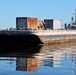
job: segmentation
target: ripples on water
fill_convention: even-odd
[[[5,53],[1,51],[0,56],[0,75],[22,75],[20,74],[25,75],[25,74],[28,75],[76,75],[76,43],[65,43],[61,44],[55,44],[40,46],[35,46],[29,47],[29,46],[25,48],[26,47],[21,48],[18,49],[21,50],[21,52],[18,53],[16,52]],[[0,49],[4,49],[4,50],[9,49],[10,49],[11,52],[12,50],[13,49],[17,49],[19,48],[10,48],[10,47],[5,49],[3,48],[0,48]],[[28,51],[28,53],[24,52],[26,53],[22,52],[23,49],[24,50],[30,51],[30,54]],[[31,53],[32,52],[33,50],[33,53]]]

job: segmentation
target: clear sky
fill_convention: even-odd
[[[65,23],[70,23],[71,21],[71,17],[74,12],[75,12],[76,4],[76,0],[0,0],[0,28],[5,28],[16,27],[16,17],[36,17],[40,20],[48,19],[52,19],[61,20],[62,25]]]

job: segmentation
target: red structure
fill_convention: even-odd
[[[25,17],[17,17],[16,20],[16,28],[17,30],[24,29],[29,29],[29,28],[33,29],[37,29],[38,27],[38,18]]]

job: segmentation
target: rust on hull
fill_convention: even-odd
[[[59,35],[57,38],[57,35],[53,35],[55,36],[39,36],[39,37],[42,43],[43,42],[45,44],[60,43],[64,43],[71,42],[76,42],[76,37],[75,39],[76,36],[74,35],[75,36],[74,39],[72,35],[66,35],[68,36],[63,35]],[[49,37],[48,39],[46,38]],[[64,38],[64,36],[65,36],[65,37]]]
[[[45,41],[45,44],[56,43],[63,43],[66,42],[64,43],[71,42],[76,42],[76,39],[63,39],[61,40],[51,40]]]

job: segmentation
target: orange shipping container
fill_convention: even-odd
[[[25,17],[17,17],[16,20],[16,27],[18,30],[21,29],[29,29],[29,28],[33,29],[37,29],[38,27],[38,18]]]

